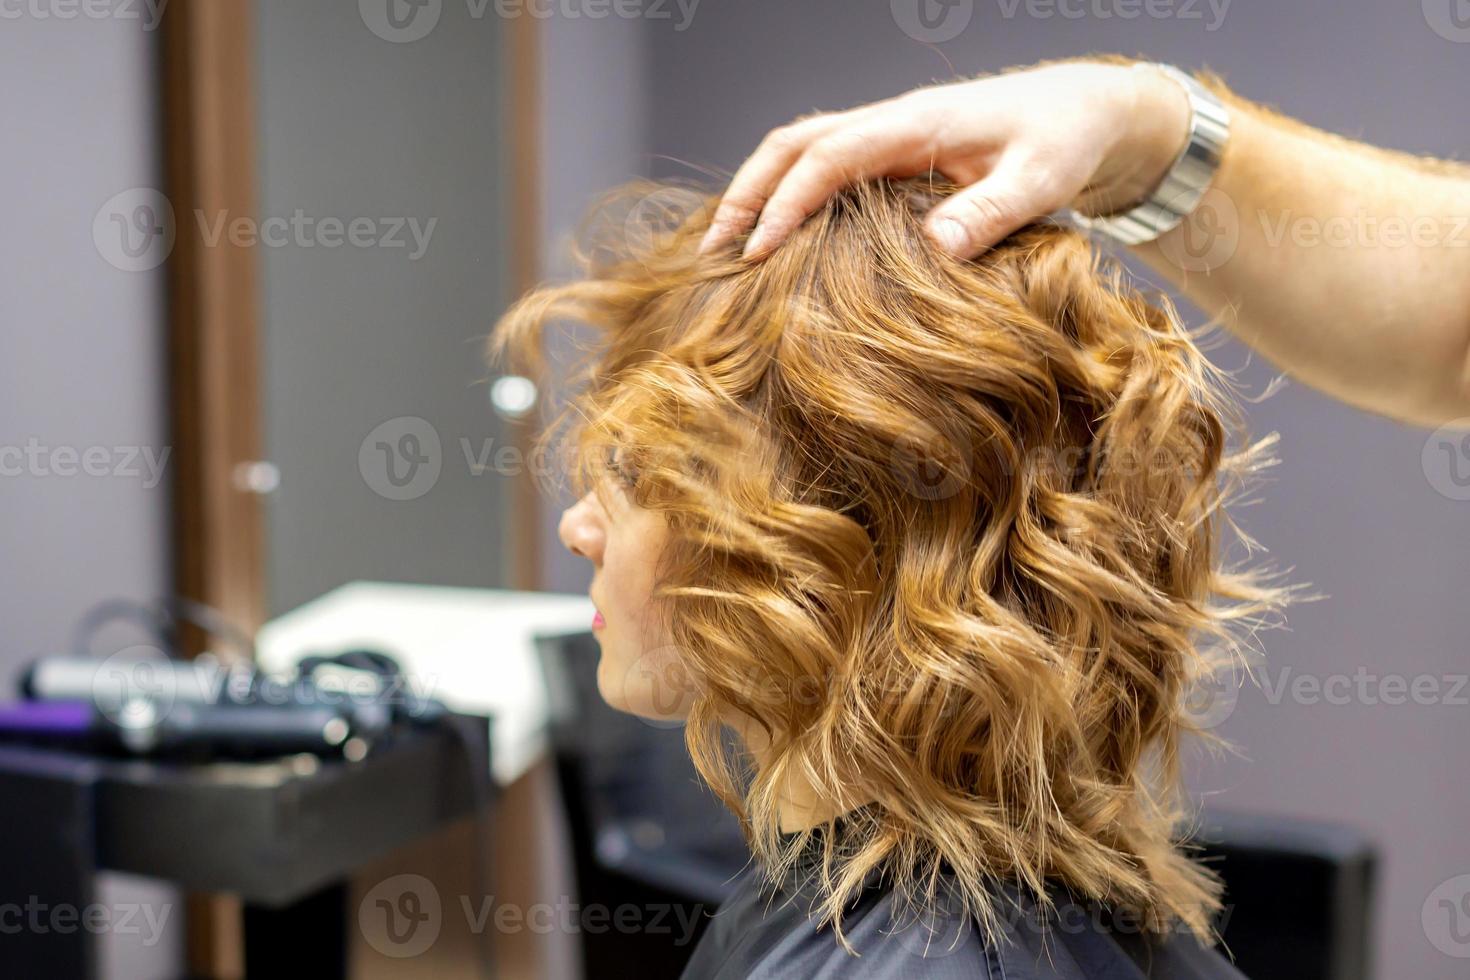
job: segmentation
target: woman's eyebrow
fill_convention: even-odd
[[[617,472],[609,460],[608,471],[599,475],[597,483],[592,492],[597,498],[607,516],[612,517],[616,509],[628,505],[626,489]]]

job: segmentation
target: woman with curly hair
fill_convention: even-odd
[[[740,256],[741,242],[700,254],[715,199],[704,199],[671,227],[599,242],[587,255],[584,279],[531,292],[502,318],[492,344],[539,371],[542,328],[569,319],[597,328],[583,378],[549,439],[566,449],[581,498],[560,521],[564,545],[593,562],[599,689],[610,705],[638,715],[685,720],[687,745],[702,776],[740,819],[755,860],[693,954],[686,977],[1239,977],[1210,944],[1222,886],[1186,852],[1178,753],[1193,728],[1185,700],[1194,683],[1238,662],[1245,633],[1276,614],[1287,593],[1259,574],[1225,567],[1226,499],[1265,459],[1271,440],[1232,449],[1237,418],[1225,384],[1164,298],[1145,298],[1073,228],[1031,224],[974,260],[945,254],[923,230],[923,215],[956,188],[932,175],[863,182],[838,194],[760,263]],[[674,199],[689,192],[647,185],[622,192],[623,204]]]

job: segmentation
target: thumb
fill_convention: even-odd
[[[1034,174],[1028,173],[1018,164],[997,168],[981,180],[956,193],[935,207],[925,221],[926,230],[943,249],[961,258],[971,258],[1037,217],[1053,210],[1053,204],[1044,197],[1044,188],[1039,187]]]

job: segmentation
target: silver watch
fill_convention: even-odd
[[[1185,89],[1191,106],[1189,140],[1159,185],[1142,203],[1120,214],[1090,218],[1073,211],[1073,218],[1082,228],[1103,233],[1127,245],[1135,245],[1153,240],[1179,225],[1201,200],[1218,170],[1230,127],[1229,113],[1221,101],[1190,75],[1170,65],[1156,63],[1137,67],[1151,67],[1173,79]]]

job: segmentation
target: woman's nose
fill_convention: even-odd
[[[564,511],[559,524],[558,531],[561,541],[568,550],[597,564],[601,564],[605,535],[605,530],[599,514],[600,506],[594,494],[590,493]]]

